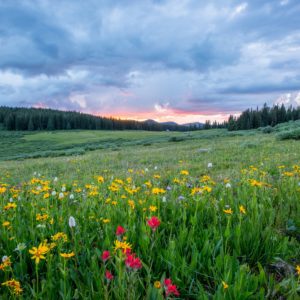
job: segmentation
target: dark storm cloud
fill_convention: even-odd
[[[238,111],[248,106],[260,105],[266,100],[278,98],[281,94],[300,90],[300,20],[300,2],[295,0],[249,1],[227,1],[223,0],[207,1],[186,0],[176,1],[93,0],[85,1],[1,1],[0,6],[0,104],[30,106],[39,103],[45,106],[94,112],[117,112],[117,108],[130,112],[155,109],[155,104],[166,105],[174,111],[206,111],[223,112]]]

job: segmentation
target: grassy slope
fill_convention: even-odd
[[[42,172],[46,175],[56,176],[61,175],[74,178],[77,173],[87,177],[104,169],[118,169],[122,172],[126,172],[127,168],[136,167],[142,168],[157,165],[172,171],[181,167],[178,161],[182,160],[184,166],[196,174],[202,173],[208,162],[213,162],[216,166],[212,172],[224,177],[237,174],[242,167],[264,163],[266,168],[272,169],[275,161],[288,165],[299,162],[300,150],[298,141],[277,141],[273,135],[267,135],[251,132],[241,132],[236,136],[227,135],[228,133],[221,130],[193,132],[190,136],[182,133],[152,132],[99,132],[83,131],[77,132],[39,133],[22,136],[27,142],[17,141],[11,148],[2,147],[2,158],[13,157],[17,152],[14,147],[24,149],[23,153],[30,150],[33,143],[37,143],[41,149],[51,143],[53,150],[56,146],[61,148],[72,145],[90,142],[95,139],[100,142],[109,138],[114,142],[110,144],[119,144],[118,148],[104,149],[88,152],[83,156],[31,159],[22,162],[16,161],[0,162],[2,173],[7,170],[13,173],[13,177],[16,181],[24,175],[31,176],[34,171]],[[168,142],[171,136],[188,138],[191,140],[178,142]],[[150,145],[146,147],[142,145],[146,141],[150,141]],[[201,148],[210,150],[208,152],[199,152]],[[84,167],[84,174],[81,173]]]
[[[27,250],[46,238],[61,230],[71,235],[67,223],[69,215],[73,215],[78,222],[77,237],[80,241],[78,246],[68,243],[64,251],[71,251],[75,246],[80,261],[82,277],[77,277],[73,260],[68,262],[72,276],[68,277],[67,291],[74,294],[74,284],[84,299],[103,299],[103,283],[91,283],[91,273],[97,281],[104,272],[103,262],[96,260],[104,249],[112,250],[115,227],[120,224],[128,228],[128,238],[140,258],[148,265],[154,263],[149,281],[144,267],[139,273],[146,290],[136,287],[136,299],[142,299],[144,294],[157,293],[152,287],[155,280],[159,280],[163,274],[172,278],[178,286],[184,299],[256,299],[277,298],[282,295],[294,297],[297,282],[294,275],[286,274],[280,269],[270,270],[272,264],[278,256],[293,266],[300,261],[299,242],[286,236],[285,231],[289,218],[295,222],[299,234],[299,223],[296,216],[299,209],[299,193],[296,178],[281,178],[278,166],[284,164],[289,171],[295,163],[299,165],[300,149],[298,141],[278,141],[273,134],[266,135],[255,132],[241,132],[237,135],[218,130],[195,132],[184,141],[178,142],[168,142],[171,135],[188,137],[182,133],[108,132],[37,133],[21,137],[25,144],[17,142],[9,149],[1,149],[4,156],[14,155],[13,146],[28,151],[31,145],[56,147],[112,139],[118,147],[92,151],[80,156],[30,159],[19,161],[0,161],[0,182],[16,184],[31,179],[35,171],[50,180],[56,176],[60,179],[52,188],[59,191],[64,183],[70,188],[76,179],[80,187],[95,182],[94,175],[105,175],[105,184],[101,186],[99,196],[89,198],[79,194],[77,205],[66,199],[60,202],[55,199],[48,200],[54,205],[49,208],[46,201],[39,196],[31,195],[29,185],[27,195],[30,202],[20,202],[16,217],[12,211],[0,221],[10,220],[13,225],[12,234],[16,234],[18,239],[10,241],[3,227],[4,248],[0,250],[0,255],[12,255],[14,268],[21,268],[18,257],[13,250],[18,242],[26,242],[28,246],[24,253],[26,261],[21,269],[32,277],[22,277],[19,271],[14,272],[25,290],[25,299],[30,299],[34,270]],[[174,189],[166,196],[173,200],[161,205],[161,197],[147,196],[142,192],[128,197],[136,202],[136,213],[132,213],[127,204],[127,200],[121,200],[120,194],[111,194],[112,199],[119,203],[116,207],[105,203],[110,182],[115,178],[124,179],[132,175],[135,184],[143,189],[143,183],[150,179],[155,186],[165,187],[170,184]],[[57,268],[61,266],[57,250],[53,249],[54,257],[48,268],[43,262],[40,267],[40,277],[47,278],[42,297],[49,299],[57,299],[56,290],[64,291],[59,282],[63,278]],[[176,187],[172,180],[184,169],[190,172],[189,179],[195,187],[202,175],[209,174],[217,183],[211,195],[200,197],[200,201],[195,201],[185,183]],[[148,250],[150,245],[144,233],[147,229],[144,224],[150,213],[143,213],[138,203],[139,199],[147,200],[146,208],[151,204],[161,207],[152,215],[158,215],[162,221],[157,244],[152,252]],[[274,190],[251,187],[241,180],[241,169],[251,165],[259,167],[259,171],[266,171]],[[109,265],[116,277],[112,284],[111,299],[123,299],[128,290],[126,284],[118,284],[119,271]],[[36,228],[35,214],[47,211],[55,220],[54,226],[47,225],[46,232]],[[238,204],[244,204],[248,213],[239,224]],[[227,203],[233,208],[232,225],[223,211]],[[110,218],[112,223],[105,225],[87,217]],[[232,191],[225,189],[223,178],[229,178],[232,185]],[[185,195],[188,207],[176,200],[181,193]],[[221,280],[229,282],[229,291],[223,291]],[[138,172],[146,168],[150,170],[141,177]],[[8,196],[4,196],[1,207],[8,202]],[[208,161],[213,163],[213,169],[206,168]],[[154,174],[162,175],[160,180],[153,179]],[[150,139],[150,145],[146,147],[142,144]],[[278,274],[269,278],[268,272]],[[128,173],[128,169],[134,169],[134,174]],[[7,291],[3,289],[0,294],[7,295]],[[216,199],[220,207],[213,206]],[[279,275],[278,286],[274,280]],[[254,178],[261,179],[255,172]],[[201,153],[200,149],[210,149]],[[140,235],[134,235],[140,229]],[[258,262],[262,264],[263,272]]]

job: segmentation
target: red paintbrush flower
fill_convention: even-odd
[[[178,290],[177,289],[176,285],[173,285],[171,284],[167,286],[166,289],[166,296],[168,297],[170,295],[179,296],[180,294]]]
[[[126,266],[132,269],[140,269],[142,268],[142,264],[140,259],[137,257],[135,257],[135,254],[127,254],[127,257],[125,261]]]
[[[167,277],[164,281],[164,285],[167,286],[172,284],[172,280],[168,278]]]
[[[105,271],[105,276],[108,281],[109,281],[113,280],[114,276],[113,277],[112,273],[108,270]]]
[[[106,262],[110,257],[110,252],[108,250],[104,250],[106,251],[103,251],[101,258],[102,258],[103,262]]]
[[[126,231],[123,227],[119,225],[116,230],[116,235],[119,236],[120,236],[126,232]]]
[[[180,294],[178,290],[177,291],[177,286],[173,284],[172,285],[172,280],[169,278],[168,278],[164,280],[165,290],[166,296],[168,297],[170,295],[179,296]]]
[[[161,222],[160,221],[157,217],[153,216],[149,219],[148,219],[147,223],[151,228],[154,232],[157,228],[157,226],[158,228]]]

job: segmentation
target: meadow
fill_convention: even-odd
[[[276,131],[264,134],[262,130],[231,132],[221,129],[186,133],[171,132],[105,131],[16,132],[0,131],[1,144],[0,155],[0,279],[0,299],[228,299],[300,299],[300,145],[298,140],[279,140]]]

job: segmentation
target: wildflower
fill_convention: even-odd
[[[33,247],[33,248],[29,250],[29,253],[33,255],[31,258],[31,259],[35,259],[35,263],[38,265],[41,259],[46,259],[45,256],[50,250],[47,244],[45,242],[43,243],[39,243],[41,244],[37,247]]]
[[[8,203],[5,207],[4,205],[4,210],[14,209],[18,206],[14,203]]]
[[[69,198],[70,200],[74,200],[74,194],[70,194]]]
[[[2,224],[3,227],[8,227],[10,224],[10,222],[8,221],[4,221]]]
[[[154,282],[154,286],[156,289],[160,289],[161,287],[161,285],[160,281],[156,281]]]
[[[57,233],[50,238],[54,241],[58,241],[63,240],[65,242],[69,241],[68,240],[68,238],[66,234],[62,232],[59,232]]]
[[[227,188],[231,188],[231,184],[229,183],[230,182],[226,183],[225,187]]]
[[[164,281],[164,285],[167,286],[171,284],[172,284],[172,280],[168,278],[167,277]]]
[[[110,252],[108,250],[104,250],[106,251],[103,251],[101,258],[102,258],[103,262],[106,262],[110,257]]]
[[[24,243],[19,243],[15,249],[13,250],[16,251],[21,252],[22,251],[26,248],[26,244]]]
[[[69,227],[71,228],[76,226],[76,222],[74,217],[72,216],[70,216],[69,219]]]
[[[106,270],[105,273],[105,278],[109,281],[113,280],[114,276],[112,274],[109,270]]]
[[[52,191],[51,194],[52,196],[56,196],[56,191]]]
[[[165,192],[165,190],[160,188],[153,188],[152,190],[152,194],[157,195],[166,193]]]
[[[134,255],[136,254],[127,254],[127,257],[125,261],[126,266],[130,268],[135,270],[140,269],[142,268],[142,264],[140,259],[139,258]]]
[[[10,257],[6,256],[3,256],[2,259],[2,263],[0,265],[0,270],[6,271],[4,270],[9,267],[10,267],[12,263],[11,262]]]
[[[213,165],[210,161],[207,166],[208,168],[212,168],[213,166]]]
[[[12,289],[12,291],[15,295],[19,295],[23,292],[23,288],[22,290],[20,282],[14,279],[12,279],[7,281],[6,281],[1,284],[2,286],[6,286]]]
[[[59,199],[63,199],[64,198],[64,194],[65,193],[61,192],[59,194]]]
[[[224,290],[228,289],[229,285],[224,281],[222,281],[223,288]]]
[[[166,297],[174,295],[175,296],[179,296],[180,294],[178,290],[177,291],[177,286],[173,284],[172,285],[172,280],[170,279],[165,279],[164,283],[165,285],[165,289]]]
[[[300,265],[297,265],[296,267],[296,271],[299,276],[300,276]]]
[[[114,251],[117,251],[118,249],[122,249],[125,254],[128,251],[126,250],[131,250],[132,247],[131,246],[128,242],[122,241],[124,242],[117,240],[115,240],[114,245],[115,243]]]
[[[119,225],[116,230],[116,235],[119,236],[120,236],[126,232],[126,231],[123,227]]]
[[[186,175],[185,176],[189,175],[189,172],[187,170],[183,170],[179,173],[182,175]]]
[[[49,214],[37,214],[36,217],[37,222],[38,221],[42,221],[47,220],[49,216],[47,215]]]
[[[147,223],[151,228],[153,231],[154,232],[159,226],[161,222],[160,221],[157,217],[153,216],[147,221]]]
[[[102,176],[98,176],[97,179],[98,183],[103,183],[104,181],[104,177]]]
[[[226,214],[230,214],[230,216],[233,212],[231,208],[227,208],[229,209],[223,209],[223,212]]]
[[[64,258],[70,258],[75,256],[75,253],[73,252],[69,253],[60,253],[60,256]]]
[[[244,206],[242,205],[240,205],[239,208],[240,213],[245,214],[246,214],[246,210]]]
[[[157,206],[155,206],[151,205],[149,208],[149,209],[151,212],[155,212],[157,210]]]
[[[101,221],[105,224],[109,223],[110,221],[110,219],[104,219]]]

